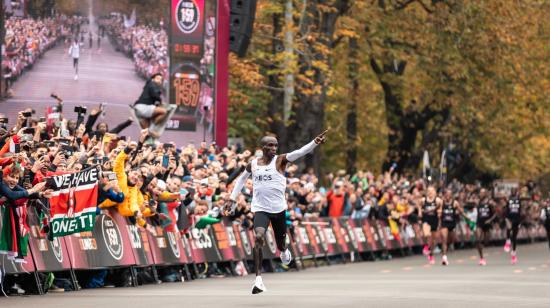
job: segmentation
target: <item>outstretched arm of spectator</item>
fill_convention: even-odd
[[[132,120],[129,119],[121,123],[109,131],[109,133],[118,134],[123,130],[128,127],[132,124]]]
[[[90,134],[92,133],[94,124],[95,124],[98,118],[101,113],[102,112],[94,108],[90,114],[86,122],[85,127],[85,134],[91,135]]]
[[[232,201],[236,201],[237,198],[248,178],[251,174],[251,164],[248,164],[248,165],[237,180],[236,184],[233,188],[230,198]]]

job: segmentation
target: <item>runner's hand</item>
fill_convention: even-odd
[[[314,142],[319,145],[326,142],[326,135],[330,128],[324,131],[314,139]]]
[[[230,216],[234,214],[234,212],[236,205],[236,201],[228,198],[228,199],[225,200],[225,202],[222,215],[223,214],[225,216]]]

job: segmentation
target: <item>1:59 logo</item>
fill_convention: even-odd
[[[197,4],[194,0],[180,0],[177,6],[175,14],[176,14],[176,22],[178,27],[183,33],[188,34],[194,32],[197,28],[200,22],[200,12],[199,8]]]

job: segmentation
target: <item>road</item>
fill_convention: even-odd
[[[550,307],[550,254],[547,244],[519,245],[519,265],[510,265],[508,256],[499,248],[489,248],[487,254],[488,266],[482,267],[477,266],[477,255],[475,250],[462,250],[450,254],[451,266],[445,267],[440,265],[428,266],[424,257],[395,258],[390,261],[364,262],[307,269],[299,272],[264,274],[264,281],[269,291],[259,295],[250,295],[253,276],[230,278],[214,278],[182,283],[168,283],[131,288],[87,290],[62,294],[0,299],[0,307],[133,307],[289,307],[499,307]]]

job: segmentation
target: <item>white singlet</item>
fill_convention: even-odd
[[[258,158],[254,159],[251,164],[253,183],[253,197],[251,207],[251,212],[256,212],[279,213],[287,209],[287,204],[285,196],[286,184],[286,177],[279,172],[276,167],[277,156],[274,156],[269,165],[265,166],[258,165]]]

